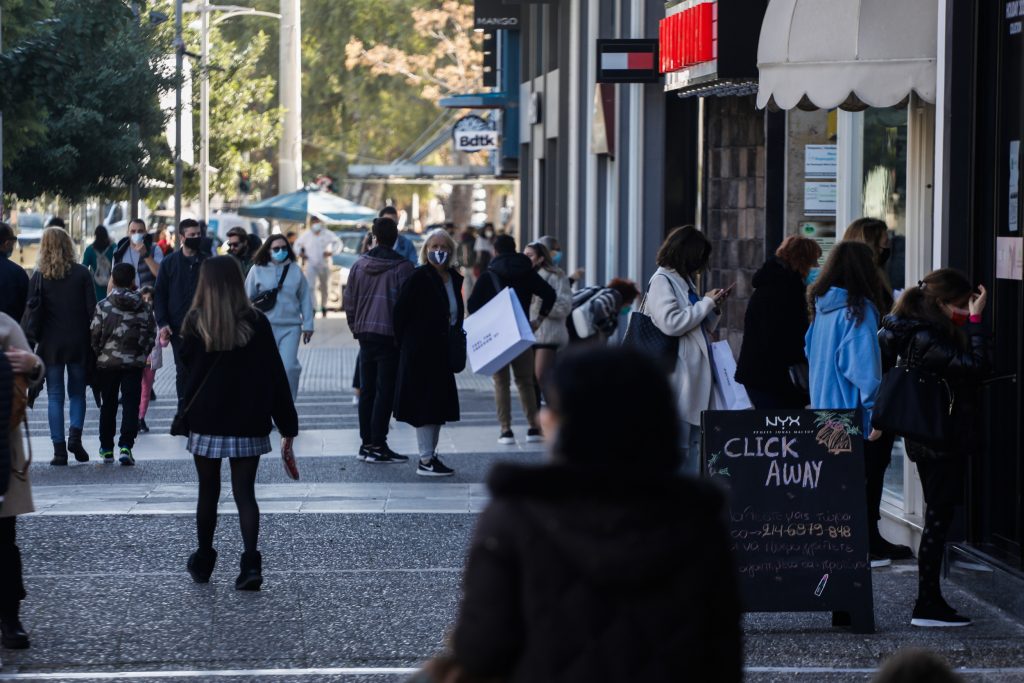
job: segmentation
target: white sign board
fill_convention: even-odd
[[[814,215],[835,216],[837,208],[837,184],[834,180],[827,182],[804,182],[804,211],[806,215]]]
[[[805,145],[805,178],[826,178],[833,179],[837,177],[837,146],[832,144],[824,145]]]
[[[454,149],[457,151],[474,152],[479,151],[490,151],[498,149],[499,143],[499,137],[497,131],[490,131],[471,130],[467,131],[457,132],[453,133],[454,143]]]

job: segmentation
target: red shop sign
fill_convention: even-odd
[[[669,73],[681,70],[697,64],[713,60],[717,57],[716,32],[718,1],[711,1],[697,4],[667,17],[660,22],[659,35],[661,48],[660,55],[660,73]]]

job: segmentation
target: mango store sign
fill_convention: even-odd
[[[493,123],[475,115],[469,115],[459,120],[453,127],[453,143],[455,151],[472,152],[497,150],[499,146],[499,134],[495,129]]]

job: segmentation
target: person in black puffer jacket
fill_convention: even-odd
[[[791,379],[790,367],[802,366],[806,374],[807,360],[804,350],[805,336],[809,323],[805,280],[821,256],[821,247],[811,239],[794,235],[786,238],[774,254],[755,274],[752,283],[755,288],[747,307],[744,325],[744,336],[734,379],[744,385],[755,407],[761,410],[784,409],[802,409],[809,404],[810,398],[806,390],[796,387]]]
[[[941,452],[909,440],[905,443],[908,455],[917,465],[923,487],[926,509],[925,524],[918,556],[919,568],[919,592],[911,623],[921,627],[961,626],[971,624],[970,619],[959,614],[944,601],[940,588],[940,573],[943,551],[955,506],[962,503],[967,457],[978,448],[981,437],[977,430],[980,383],[990,369],[988,341],[980,325],[988,294],[983,286],[974,291],[964,275],[952,269],[941,269],[928,274],[918,285],[904,292],[891,315],[884,318],[879,337],[883,361],[891,367],[899,364],[928,371],[948,381],[954,395],[953,418],[956,425],[956,438]]]
[[[488,479],[493,499],[479,519],[465,571],[462,600],[452,638],[452,665],[470,680],[595,683],[617,681],[725,683],[742,680],[742,650],[738,588],[722,494],[709,483],[676,475],[680,465],[679,422],[672,393],[665,374],[647,356],[619,347],[593,347],[566,353],[556,364],[545,387],[549,406],[542,413],[546,433],[551,434],[550,464],[543,466],[497,465]]]

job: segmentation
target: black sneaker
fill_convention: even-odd
[[[99,451],[99,456],[102,463],[107,464],[113,464],[114,460],[114,453],[113,449],[107,449],[101,448]]]
[[[375,464],[392,464],[399,463],[400,461],[392,458],[389,454],[378,447],[372,447],[372,446],[367,449],[368,450],[367,454],[363,459],[364,462]]]
[[[409,457],[405,455],[399,454],[390,449],[388,445],[386,444],[380,448],[381,450],[388,455],[389,458],[395,462],[404,463],[409,461]]]
[[[120,447],[119,452],[120,452],[119,461],[122,466],[135,466],[135,460],[131,449],[126,447]]]
[[[527,437],[527,443],[542,443],[544,439],[543,435],[540,429],[532,428],[528,430]]]
[[[894,544],[880,537],[870,543],[870,553],[873,557],[886,558],[894,561],[909,560],[914,558],[913,552],[911,548],[904,545]]]
[[[516,443],[514,433],[510,430],[501,433],[498,439],[498,443],[502,445],[515,445]]]
[[[139,429],[138,427],[140,433],[147,433],[151,431],[146,422],[145,419],[140,419],[139,424]]]
[[[441,462],[435,454],[426,465],[421,460],[418,464],[417,475],[421,476],[434,477],[453,476],[454,470],[448,467]]]
[[[371,452],[372,447],[368,444],[362,444],[358,450],[357,459],[361,461],[366,461]]]
[[[913,611],[911,625],[916,627],[929,628],[967,627],[973,623],[971,619],[958,613],[940,598],[937,602],[933,601],[925,602],[918,600]]]

